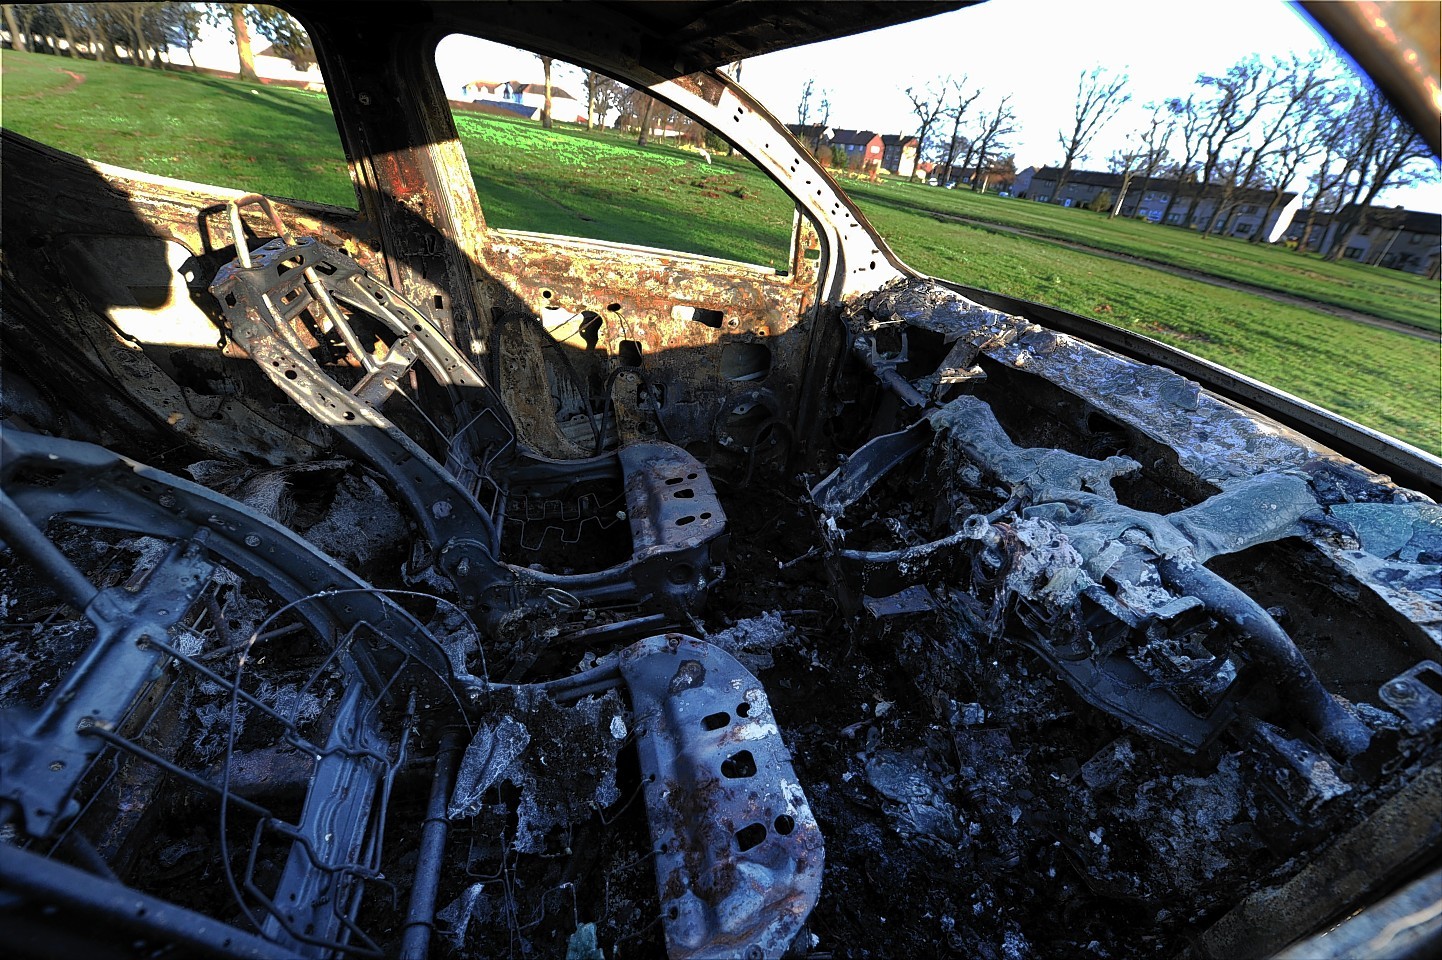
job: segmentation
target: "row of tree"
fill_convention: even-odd
[[[288,59],[302,71],[316,60],[303,27],[278,7],[260,4],[149,2],[88,2],[78,3],[0,4],[0,14],[12,49],[49,53],[73,58],[133,64],[161,70],[172,66],[162,54],[169,48],[185,49],[194,68],[193,46],[199,39],[203,24],[230,26],[238,49],[241,79],[256,80],[250,29],[269,41],[274,54]]]
[[[1373,204],[1381,191],[1437,177],[1437,165],[1428,147],[1373,86],[1339,74],[1333,61],[1317,54],[1273,59],[1246,57],[1219,74],[1200,74],[1188,94],[1148,104],[1149,116],[1107,163],[1124,181],[1110,214],[1119,214],[1128,189],[1145,192],[1154,180],[1173,180],[1161,218],[1211,235],[1229,232],[1242,206],[1266,197],[1265,223],[1284,203],[1289,186],[1303,182],[1307,215],[1298,248],[1308,250],[1311,232],[1323,216],[1339,220],[1339,241],[1368,226]],[[1009,94],[985,104],[982,91],[963,76],[905,88],[917,124],[918,158],[933,160],[939,182],[970,178],[973,190],[988,186],[987,171],[1012,148],[1007,139],[1020,128]],[[1131,97],[1129,76],[1097,67],[1079,74],[1074,109],[1067,125],[1057,131],[1061,169],[1051,202],[1064,203],[1063,191],[1103,129],[1112,124]],[[830,122],[830,98],[822,91],[819,111],[813,107],[814,81],[806,82],[798,107],[798,124]],[[1346,243],[1338,241],[1325,255],[1340,258]],[[1255,231],[1250,241],[1261,242],[1265,234]]]
[[[935,171],[938,183],[951,183],[959,172],[963,179],[969,176],[972,190],[981,191],[995,181],[986,175],[995,166],[1011,166],[1008,138],[1020,129],[1009,93],[988,104],[982,103],[983,89],[973,87],[965,75],[958,79],[948,76],[921,88],[913,86],[904,90],[917,120],[918,159],[930,159],[936,163]],[[913,179],[921,175],[919,163],[911,175]]]
[[[1207,235],[1228,233],[1244,201],[1252,204],[1260,194],[1268,198],[1263,223],[1283,205],[1288,188],[1301,180],[1307,216],[1297,249],[1309,250],[1310,235],[1321,217],[1335,218],[1340,223],[1327,259],[1341,258],[1347,237],[1367,227],[1374,203],[1381,191],[1437,177],[1437,164],[1425,142],[1371,85],[1340,74],[1329,60],[1317,54],[1268,60],[1246,57],[1219,74],[1200,74],[1188,94],[1148,104],[1149,117],[1108,160],[1112,170],[1123,175],[1123,193],[1139,177],[1141,192],[1160,177],[1179,183],[1179,189],[1170,190],[1161,221],[1171,222],[1175,208],[1180,223]],[[1112,76],[1099,67],[1080,76],[1072,125],[1057,134],[1064,158],[1053,202],[1062,202],[1061,190],[1090,144],[1130,98],[1127,76]],[[1249,241],[1263,242],[1263,231],[1255,231]],[[1121,209],[1122,196],[1118,196],[1113,216]]]

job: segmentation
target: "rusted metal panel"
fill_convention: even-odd
[[[751,960],[782,955],[804,923],[819,894],[824,861],[824,842],[782,739],[764,689],[733,657],[712,645],[680,634],[668,634],[632,646],[622,652],[621,667],[635,705],[647,813],[656,847],[655,864],[669,955],[675,960],[724,957]]]

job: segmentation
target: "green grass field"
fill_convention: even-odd
[[[1110,220],[1098,213],[972,193],[968,190],[943,190],[914,183],[893,182],[876,185],[861,183],[849,188],[853,196],[865,203],[924,213],[934,212],[1023,230],[1038,235],[1141,258],[1324,303],[1434,331],[1442,330],[1442,285],[1408,273],[1365,266],[1349,261],[1330,263],[1313,254],[1300,254],[1281,246],[1248,243],[1234,238],[1206,237],[1192,231],[1121,218]]]
[[[1366,326],[1327,314],[1061,246],[1047,237],[1140,256],[1436,330],[1441,309],[1438,284],[1394,271],[1323,262],[1281,250],[1050,206],[899,183],[876,185],[846,182],[847,188],[904,261],[925,273],[1056,306],[1147,334],[1262,380],[1431,451],[1442,453],[1442,349],[1438,343]],[[319,93],[5,51],[3,55],[3,124],[16,132],[94,159],[155,173],[300,199],[355,206],[328,100]],[[715,157],[712,166],[666,143],[637,148],[627,135],[564,126],[546,132],[533,122],[465,112],[456,120],[488,222],[495,227],[591,237],[783,266],[791,227],[791,206],[778,187],[742,158]],[[938,213],[1016,227],[1042,236],[1019,236],[944,219]]]

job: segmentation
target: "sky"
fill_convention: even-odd
[[[1061,163],[1058,129],[1071,123],[1079,74],[1098,65],[1130,75],[1132,100],[1098,137],[1083,168],[1102,169],[1127,132],[1141,127],[1148,112],[1144,104],[1188,93],[1198,73],[1217,73],[1254,52],[1264,59],[1330,48],[1300,11],[1280,0],[1209,0],[1204,4],[1140,0],[991,0],[973,7],[869,33],[770,54],[744,61],[740,81],[784,122],[796,122],[801,91],[808,79],[829,93],[831,125],[887,133],[915,133],[917,122],[903,90],[952,76],[984,91],[971,109],[988,109],[1007,92],[1021,128],[1010,138],[1018,168]],[[449,96],[459,96],[459,85],[474,78],[540,80],[539,64],[532,55],[448,37],[438,50],[437,64]],[[1442,213],[1442,184],[1383,193],[1380,203]],[[1338,58],[1339,72],[1351,66]]]

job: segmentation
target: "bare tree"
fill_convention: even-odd
[[[964,75],[960,80],[948,81],[949,92],[955,94],[956,100],[942,111],[942,115],[952,121],[951,135],[947,143],[944,163],[945,173],[939,182],[946,183],[951,181],[953,165],[958,147],[971,145],[969,139],[960,136],[960,131],[969,109],[982,93],[980,87],[969,95],[965,91],[969,79]]]
[[[642,147],[647,146],[650,132],[651,118],[657,104],[656,100],[648,94],[643,94],[638,91],[635,98],[637,103],[639,118],[639,132],[636,146]]]
[[[1133,133],[1127,133],[1123,147],[1115,151],[1108,160],[1109,172],[1121,174],[1122,181],[1108,212],[1108,219],[1114,219],[1119,215],[1134,178],[1140,171],[1146,160],[1146,148],[1141,145],[1139,137]]]
[[[1177,126],[1176,116],[1169,102],[1147,104],[1147,108],[1152,111],[1147,124],[1136,136],[1139,144],[1138,172],[1143,179],[1138,189],[1144,195],[1169,155],[1169,145]]]
[[[1204,143],[1205,127],[1203,114],[1193,93],[1185,99],[1175,98],[1168,102],[1167,107],[1179,122],[1183,143],[1183,158],[1172,167],[1177,187],[1170,192],[1163,213],[1163,223],[1169,223],[1173,207],[1180,198],[1183,184],[1196,176],[1198,159],[1201,155]]]
[[[1281,133],[1278,149],[1263,172],[1272,189],[1272,194],[1262,220],[1264,226],[1282,205],[1286,190],[1297,178],[1302,170],[1318,156],[1323,155],[1321,165],[1323,169],[1331,165],[1330,151],[1336,146],[1329,147],[1326,126],[1341,99],[1340,94],[1331,86],[1336,78],[1329,78],[1327,84],[1319,87],[1292,111]],[[1263,230],[1259,230],[1248,239],[1252,243],[1261,243],[1266,238]],[[1305,242],[1298,249],[1306,249]]]
[[[815,83],[814,79],[807,79],[801,93],[797,108],[797,124],[804,127],[809,124],[811,112],[811,104]]]
[[[1063,161],[1053,202],[1062,203],[1061,194],[1069,179],[1076,161],[1085,159],[1087,147],[1100,131],[1132,97],[1125,89],[1129,79],[1127,75],[1108,76],[1104,68],[1099,66],[1089,72],[1083,71],[1079,76],[1075,109],[1071,130],[1058,130],[1058,141],[1063,150]]]
[[[1017,129],[1015,124],[1016,116],[1009,103],[1011,95],[1007,94],[1001,98],[996,107],[991,112],[983,112],[980,116],[979,132],[976,138],[977,159],[976,164],[976,175],[973,179],[972,189],[976,192],[984,192],[987,180],[985,175],[988,157],[999,153],[1006,148],[1003,138]]]
[[[1352,93],[1348,93],[1327,107],[1316,123],[1314,141],[1317,145],[1320,158],[1314,171],[1308,179],[1308,188],[1311,194],[1307,219],[1297,245],[1298,252],[1305,253],[1309,250],[1309,241],[1319,213],[1325,208],[1334,213],[1341,207],[1340,197],[1349,171],[1345,158],[1347,134],[1347,121],[1350,114]]]
[[[1344,156],[1347,168],[1343,181],[1347,186],[1335,236],[1337,240],[1325,257],[1333,262],[1342,256],[1349,238],[1366,227],[1371,206],[1379,193],[1385,189],[1420,182],[1435,182],[1438,178],[1437,164],[1425,142],[1395,111],[1380,92],[1369,86],[1356,96],[1346,121],[1347,138]]]
[[[1271,102],[1280,78],[1265,68],[1258,57],[1252,56],[1239,61],[1220,76],[1204,75],[1198,77],[1198,84],[1215,90],[1214,97],[1200,109],[1204,118],[1202,166],[1200,176],[1200,190],[1189,203],[1185,222],[1191,222],[1199,195],[1205,195],[1225,167],[1234,175],[1241,159],[1228,153],[1252,123]],[[1208,236],[1220,210],[1230,196],[1224,196],[1209,209],[1206,220],[1198,226],[1202,236]]]
[[[1245,196],[1245,191],[1256,190],[1277,167],[1297,125],[1307,126],[1321,107],[1323,95],[1333,79],[1324,73],[1320,55],[1314,54],[1308,61],[1294,54],[1289,62],[1276,58],[1263,85],[1263,98],[1274,107],[1264,120],[1256,138],[1238,151],[1229,193]],[[1219,227],[1216,232],[1227,235],[1239,205],[1228,195],[1218,213]],[[1264,232],[1259,229],[1252,238],[1260,238]]]
[[[950,79],[941,80],[940,92],[929,85],[924,92],[914,87],[908,87],[904,92],[913,105],[913,111],[918,121],[918,157],[926,150],[932,128],[945,109],[945,92]],[[919,164],[912,171],[911,179],[915,179],[919,170]]]

